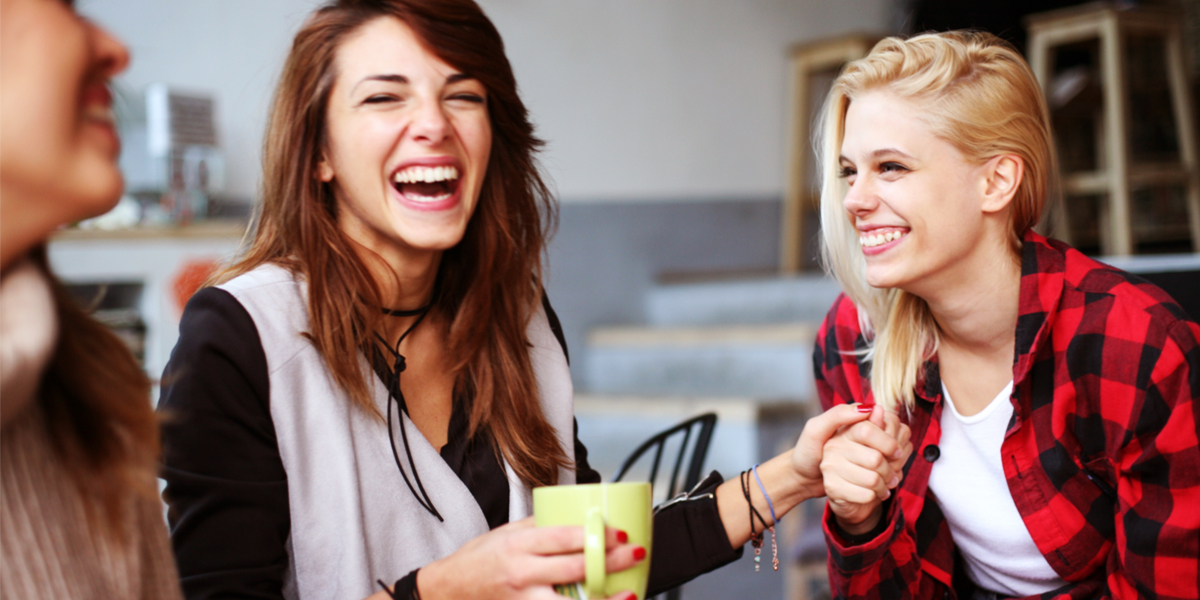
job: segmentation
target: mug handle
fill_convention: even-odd
[[[599,507],[593,507],[588,513],[585,525],[585,590],[589,598],[604,598],[605,581],[606,575],[605,526],[602,512]]]

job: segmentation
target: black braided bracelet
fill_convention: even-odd
[[[742,472],[739,477],[744,497],[749,507],[751,528],[751,537],[761,537],[763,532],[765,532],[769,527],[760,512],[754,507],[751,496],[750,471],[748,470]],[[762,526],[762,531],[756,533],[754,521],[756,517]]]
[[[761,566],[761,551],[765,532],[769,530],[772,532],[773,558],[774,569],[778,570],[777,548],[774,536],[774,529],[767,524],[759,511],[754,507],[751,496],[750,471],[742,471],[739,477],[744,497],[749,507],[751,542],[754,552],[755,571],[759,573]],[[762,524],[762,530],[755,533],[755,517]]]

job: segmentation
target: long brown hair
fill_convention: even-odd
[[[158,424],[150,403],[149,380],[123,342],[106,327],[88,316],[49,270],[43,245],[32,252],[33,259],[50,281],[60,333],[53,355],[39,387],[38,400],[43,409],[52,444],[74,482],[83,494],[90,499],[88,517],[103,524],[102,529],[116,536],[127,514],[130,491],[150,499],[157,499],[155,472],[159,453]]]
[[[307,281],[311,339],[337,381],[357,405],[383,419],[369,395],[370,370],[361,353],[371,351],[372,335],[382,325],[381,291],[338,223],[338,209],[333,187],[317,178],[317,165],[324,149],[328,101],[336,78],[335,55],[340,43],[364,24],[378,18],[395,17],[407,24],[432,54],[485,85],[493,139],[490,157],[478,204],[461,242],[444,253],[440,265],[434,310],[449,321],[448,351],[455,357],[456,390],[473,395],[469,436],[485,427],[518,476],[529,485],[556,484],[559,467],[571,466],[542,412],[525,330],[540,301],[544,243],[556,215],[555,205],[537,169],[533,154],[541,147],[520,97],[498,31],[472,0],[340,0],[317,9],[296,36],[277,88],[263,148],[263,197],[253,240],[244,256],[218,278],[224,280],[270,262],[284,267]]]

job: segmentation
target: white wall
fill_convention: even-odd
[[[479,0],[504,36],[522,93],[548,145],[542,160],[563,200],[677,200],[781,196],[784,168],[784,127],[787,87],[786,51],[792,43],[854,31],[885,30],[890,0]],[[80,0],[79,10],[113,31],[131,47],[134,62],[118,84],[133,93],[154,82],[216,92],[220,142],[227,158],[227,192],[248,198],[255,194],[260,140],[271,90],[294,31],[319,0]]]
[[[150,83],[161,83],[215,94],[219,142],[226,159],[226,193],[250,199],[256,195],[259,166],[259,150],[271,93],[294,32],[319,0],[79,0],[77,9],[111,31],[126,43],[132,53],[131,67],[117,79],[118,92],[140,94]]]
[[[564,199],[680,199],[782,196],[784,184],[786,95],[788,86],[787,51],[792,43],[850,32],[885,29],[888,18],[888,0],[483,0],[483,4],[504,37],[525,99],[550,146],[544,161]]]

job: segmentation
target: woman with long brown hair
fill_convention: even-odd
[[[119,146],[112,117],[109,79],[128,65],[128,53],[118,40],[75,14],[69,2],[37,0],[0,0],[0,428],[0,597],[15,598],[75,597],[82,591],[95,598],[178,598],[179,586],[164,527],[154,477],[159,435],[149,396],[149,382],[122,341],[83,312],[47,268],[45,241],[60,225],[100,214],[111,208],[120,197],[123,182],[116,164]]]
[[[581,528],[534,529],[529,519],[531,487],[599,481],[574,433],[572,389],[560,327],[542,291],[541,260],[555,208],[532,158],[539,147],[496,29],[472,0],[341,0],[318,9],[297,35],[280,81],[264,146],[263,202],[252,244],[240,260],[188,303],[178,343],[164,377],[166,499],[185,592],[191,597],[362,598],[384,581],[393,597],[454,598],[552,597],[551,585],[583,579]],[[810,426],[796,450],[758,467],[764,486],[750,490],[716,478],[657,516],[650,591],[671,587],[732,560],[755,532],[746,502],[768,515],[767,490],[777,515],[821,491],[817,464],[822,443],[841,423],[867,418],[849,406]],[[646,550],[619,543],[614,530],[608,568],[622,570],[646,558]]]

